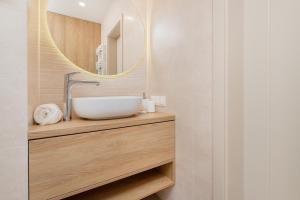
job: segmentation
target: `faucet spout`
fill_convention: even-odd
[[[74,80],[71,78],[75,75],[81,73],[79,72],[74,72],[65,75],[64,95],[64,121],[69,121],[71,120],[72,106],[72,98],[71,91],[74,85],[79,84],[90,84],[98,86],[100,85],[100,82],[94,81],[90,81]]]
[[[94,81],[86,81],[74,80],[70,80],[70,84],[72,85],[79,84],[90,84],[98,86],[100,85],[100,82]]]

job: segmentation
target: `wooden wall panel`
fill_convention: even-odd
[[[100,45],[101,41],[101,24],[96,23],[67,16],[47,11],[47,18],[49,29],[54,40],[57,46],[67,58],[71,60],[75,64],[90,72],[96,73],[96,57],[95,52],[96,48]]]
[[[40,60],[41,58],[40,67],[40,103],[55,103],[62,106],[63,102],[63,96],[64,74],[81,70],[74,65],[75,64],[69,62],[66,58],[61,55],[52,41],[48,30],[47,19],[47,0],[40,0],[40,30],[41,34],[40,41]],[[133,72],[124,76],[116,78],[107,79],[96,76],[93,76],[86,72],[82,71],[82,75],[77,76],[76,78],[88,80],[100,80],[101,84],[101,87],[91,86],[75,86],[73,90],[73,96],[99,96],[122,95],[141,95],[144,90],[145,92],[146,84],[146,66],[145,62],[141,62]],[[146,0],[142,2],[146,3]]]
[[[146,89],[146,64],[145,60],[137,64],[135,70],[124,76],[119,77],[107,78],[92,75],[78,68],[64,57],[58,50],[55,44],[53,44],[48,28],[47,17],[47,0],[36,0],[34,1],[30,1],[30,13],[37,11],[37,14],[33,17],[29,18],[29,24],[31,28],[29,37],[37,33],[38,37],[36,49],[37,50],[36,54],[32,55],[32,59],[37,59],[37,64],[28,66],[33,66],[32,71],[29,70],[29,78],[30,88],[37,88],[29,90],[29,97],[35,101],[29,100],[29,107],[32,108],[29,112],[30,118],[32,118],[32,112],[36,105],[47,103],[55,103],[62,107],[63,101],[63,96],[64,74],[76,71],[81,71],[83,74],[76,77],[87,80],[96,80],[101,82],[101,87],[87,86],[77,86],[73,88],[73,96],[101,96],[124,95],[141,95]],[[146,20],[146,12],[144,12],[147,0],[131,0],[141,14],[144,23]],[[33,42],[29,40],[29,47]],[[132,2],[129,0],[123,0],[125,1]]]
[[[27,58],[28,66],[28,120],[29,124],[33,124],[33,114],[32,114],[35,108],[39,103],[39,70],[40,66],[39,47],[39,36],[40,38],[39,29],[39,0],[29,0],[28,15],[28,60]]]

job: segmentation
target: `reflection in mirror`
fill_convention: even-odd
[[[47,15],[48,27],[53,40],[58,48],[64,55],[67,58],[76,65],[89,72],[101,75],[116,75],[130,70],[144,55],[145,36],[143,24],[136,9],[131,0],[48,0],[48,10]]]

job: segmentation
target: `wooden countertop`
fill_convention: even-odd
[[[119,128],[155,123],[170,121],[174,121],[176,117],[172,114],[164,113],[150,113],[146,114],[140,114],[136,116],[128,118],[105,120],[96,121],[79,119],[74,120],[67,122],[61,122],[57,124],[45,126],[40,126],[36,125],[29,127],[28,140],[47,138],[60,136],[76,134],[90,132],[105,130]]]

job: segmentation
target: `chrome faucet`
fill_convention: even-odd
[[[72,87],[76,84],[93,84],[97,86],[101,85],[100,84],[100,82],[94,81],[88,81],[74,80],[71,78],[75,75],[81,73],[79,72],[74,72],[65,75],[64,90],[64,121],[69,121],[71,120],[72,104],[72,97],[71,93]]]

